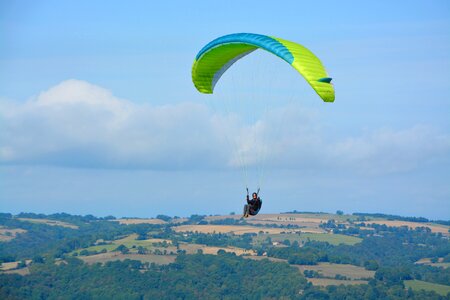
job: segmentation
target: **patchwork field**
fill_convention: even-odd
[[[176,258],[176,255],[168,255],[140,254],[123,254],[119,252],[109,252],[88,256],[79,256],[80,259],[89,264],[100,263],[104,263],[110,261],[131,259],[132,260],[140,260],[138,261],[153,263],[162,265],[165,264],[169,264],[174,262]]]
[[[337,274],[342,275],[353,280],[363,280],[375,277],[374,276],[375,272],[367,270],[361,267],[356,266],[347,264],[337,264],[325,263],[321,263],[317,265],[301,265],[297,266],[301,272],[308,270],[312,270],[317,272],[325,277],[334,278]]]
[[[3,272],[3,273],[8,274],[13,274],[22,275],[22,276],[30,274],[30,271],[28,267],[25,267],[25,268],[9,270]]]
[[[110,261],[131,259],[132,260],[138,260],[142,262],[146,262],[158,264],[162,265],[167,264],[173,263],[176,259],[176,255],[166,255],[144,254],[128,253],[130,254],[123,254],[119,252],[109,252],[86,256],[79,256],[80,259],[89,264],[100,263],[104,263]],[[223,250],[229,252],[233,252],[237,255],[253,255],[257,254],[254,251],[231,247],[211,247],[202,245],[190,244],[180,244],[180,249],[185,251],[189,254],[194,254],[201,250],[205,254],[211,254],[216,255],[219,250]]]
[[[270,225],[296,225],[302,227],[302,230],[306,232],[323,232],[325,231],[318,226],[322,223],[326,222],[330,219],[334,219],[339,222],[340,220],[333,215],[325,214],[259,214],[256,216],[252,217],[245,220],[246,222],[251,224]],[[207,221],[214,221],[221,220],[229,218],[237,220],[242,217],[239,215],[230,215],[226,216],[211,216],[204,219]]]
[[[428,223],[412,222],[405,221],[385,220],[373,220],[371,221],[365,221],[366,224],[375,224],[384,225],[392,227],[397,227],[406,226],[413,229],[420,227],[428,227],[434,233],[441,233],[449,236],[449,232],[450,226],[448,226],[437,224]]]
[[[444,263],[443,258],[439,258],[438,261],[433,263],[430,258],[423,258],[415,262],[417,264],[421,264],[428,265],[436,267],[449,268],[450,266],[450,262],[445,262]]]
[[[164,256],[175,256],[178,250],[184,250],[188,254],[195,254],[200,250],[205,254],[217,254],[218,250],[223,250],[227,252],[231,252],[237,255],[256,255],[256,251],[233,247],[215,247],[198,244],[192,244],[180,242],[178,248],[172,245],[171,240],[159,239],[136,240],[137,236],[136,233],[120,239],[108,242],[108,244],[92,246],[84,249],[81,249],[71,252],[79,255],[81,251],[86,250],[91,252],[95,251],[99,252],[104,249],[108,252],[85,256],[77,256],[87,262],[100,262],[118,259],[125,255],[123,259],[134,257],[133,259],[141,260],[145,262],[146,256],[150,259],[155,259],[153,256],[159,257]],[[137,249],[140,245],[151,252],[156,253],[155,251],[160,251],[155,254],[137,254]],[[114,250],[121,245],[125,246],[131,251],[127,254],[123,254]]]
[[[423,281],[417,280],[405,280],[404,283],[406,288],[410,288],[413,290],[419,290],[434,291],[439,294],[443,296],[446,296],[449,292],[450,294],[450,286],[439,284],[431,283]]]
[[[172,246],[162,247],[157,245],[165,242],[165,243],[171,245],[171,240],[157,239],[137,240],[137,234],[132,234],[123,238],[112,241],[106,241],[105,244],[101,244],[93,246],[83,249],[79,249],[73,252],[79,254],[82,250],[95,251],[100,251],[105,249],[109,252],[115,250],[118,246],[123,245],[130,249],[131,252],[137,252],[136,248],[141,246],[150,250],[156,250],[154,249],[164,250],[168,251],[176,252],[176,248]]]
[[[123,219],[119,219],[111,220],[122,224],[128,225],[137,224],[164,224],[168,223],[164,221],[159,219],[147,219],[129,218],[125,218]]]
[[[255,260],[268,260],[274,262],[279,262],[288,263],[287,260],[278,258],[263,256],[248,256],[244,257],[247,258]]]
[[[32,261],[33,260],[27,259],[29,260],[25,260],[25,264],[28,266],[23,268],[17,269],[20,263],[19,261],[3,263],[0,264],[0,271],[1,273],[10,274],[14,274],[25,275],[29,274],[29,269],[28,267]]]
[[[301,244],[310,240],[325,242],[335,245],[344,244],[353,245],[362,241],[362,239],[357,237],[350,236],[338,234],[318,233],[305,233],[301,232],[303,233],[289,234],[282,233],[278,234],[262,234],[254,237],[254,243],[259,244],[269,237],[271,238],[272,242],[282,242],[288,239],[291,243],[295,241]]]
[[[237,235],[241,235],[247,233],[255,233],[264,232],[272,234],[275,234],[287,231],[289,229],[274,228],[270,228],[246,226],[222,225],[183,225],[172,228],[177,232],[187,232],[210,233],[232,233]]]
[[[339,285],[347,285],[368,284],[368,279],[374,277],[375,272],[366,270],[360,267],[346,264],[339,264],[321,263],[321,264],[312,266],[306,265],[291,265],[298,269],[303,275],[303,270],[313,270],[318,272],[326,277],[332,277],[330,278],[305,278],[314,285],[320,286]],[[287,260],[263,256],[249,256],[245,258],[256,260],[263,260],[267,259],[273,262],[279,262],[288,263]],[[339,280],[333,278],[338,274],[348,277],[350,280]]]
[[[20,262],[21,261],[16,261],[14,262],[9,262],[1,263],[0,266],[0,271],[9,271],[17,268]],[[32,260],[28,259],[29,260],[25,260],[26,265],[28,265],[30,264]]]
[[[186,253],[191,254],[197,253],[198,250],[203,250],[201,251],[205,254],[211,254],[216,255],[219,250],[223,250],[227,252],[234,253],[237,255],[255,256],[256,252],[253,250],[248,250],[240,248],[234,247],[221,247],[207,246],[198,244],[194,244],[180,243],[179,248],[186,251]]]
[[[323,213],[294,213],[290,214],[259,214],[248,219],[245,221],[264,221],[276,223],[294,224],[301,223],[314,223],[319,224],[322,222],[326,222],[331,219],[333,219],[338,222],[347,222],[348,219],[356,221],[358,217],[351,215],[339,215]],[[242,215],[226,215],[222,216],[210,216],[205,218],[206,221],[221,220],[228,218],[236,219],[240,219]]]
[[[368,281],[362,280],[341,280],[322,278],[307,278],[307,281],[311,283],[316,286],[323,286],[338,285],[336,286],[343,285],[351,285],[368,284]]]
[[[18,235],[16,234],[25,233],[26,231],[27,230],[19,229],[11,229],[3,227],[0,227],[0,242],[5,242],[9,241],[13,239]]]
[[[17,218],[18,220],[23,221],[34,223],[50,225],[51,226],[60,226],[68,228],[76,229],[80,228],[78,226],[65,222],[55,220],[45,219],[41,219],[23,218]]]
[[[249,224],[271,225],[269,224],[286,225],[296,225],[301,227],[302,232],[321,233],[325,232],[319,225],[333,219],[336,223],[347,224],[351,221],[357,221],[358,216],[352,215],[341,215],[322,213],[295,213],[291,214],[259,214],[246,220]],[[439,224],[403,221],[388,220],[367,216],[365,216],[366,221],[363,221],[367,224],[377,224],[395,227],[408,226],[409,228],[426,227],[430,228],[433,233],[441,233],[446,235],[450,235],[449,232],[450,226],[443,225]],[[205,218],[206,221],[212,221],[223,220],[229,218],[237,220],[242,217],[239,215],[227,215],[223,216],[210,216]],[[366,230],[370,230],[370,228],[362,228]]]

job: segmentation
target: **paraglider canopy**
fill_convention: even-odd
[[[217,38],[209,43],[201,49],[197,55],[192,68],[192,79],[194,84],[198,91],[208,94],[213,93],[214,87],[221,77],[223,73],[237,61],[243,57],[258,49],[263,49],[279,57],[288,63],[301,74],[321,98],[326,102],[333,102],[335,98],[334,88],[326,71],[320,60],[309,50],[300,44],[274,37],[264,35],[249,33],[236,33]]]

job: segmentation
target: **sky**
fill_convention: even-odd
[[[313,211],[375,212],[450,220],[450,3],[446,1],[284,1],[282,5],[275,1],[128,1],[0,1],[0,212],[66,213],[144,217],[153,217],[159,214],[186,216],[193,214],[222,214],[242,211],[246,183],[252,191],[260,184],[264,212]],[[206,43],[220,36],[237,32],[250,32],[270,35],[301,43],[319,56],[334,82],[337,101],[324,104],[302,78],[286,64],[265,53],[253,53],[229,69],[218,84],[214,96],[198,94],[191,80],[191,68],[196,54]],[[226,107],[222,98],[231,99],[242,107]],[[239,166],[243,160],[249,164],[247,174]],[[261,103],[270,103],[263,111]]]

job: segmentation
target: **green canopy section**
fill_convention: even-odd
[[[220,37],[212,41],[202,48],[197,55],[192,68],[192,79],[195,86],[199,92],[209,94],[213,93],[214,87],[224,72],[237,61],[245,56],[258,49],[262,49],[271,53],[279,57],[288,63],[301,74],[322,99],[326,102],[333,102],[335,98],[334,88],[330,78],[321,62],[310,50],[299,44],[278,38],[263,35],[247,33],[238,33]]]

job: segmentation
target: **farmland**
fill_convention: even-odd
[[[87,248],[78,250],[73,252],[79,254],[84,250],[92,252],[99,252],[104,249],[108,252],[114,251],[118,247],[121,245],[131,249],[132,252],[136,252],[138,247],[143,247],[149,250],[154,250],[158,249],[160,250],[163,248],[168,250],[165,251],[175,251],[176,253],[176,248],[170,246],[171,242],[170,240],[160,239],[153,239],[139,240],[137,239],[138,235],[137,234],[133,234],[122,238],[111,241],[102,241],[97,245],[91,246]]]
[[[404,283],[406,288],[410,288],[413,290],[420,290],[433,291],[443,296],[446,296],[449,292],[450,294],[450,286],[446,285],[432,283],[419,280],[405,280]]]
[[[217,259],[234,261],[232,265],[243,264],[265,266],[269,269],[287,268],[293,272],[289,277],[296,276],[309,286],[303,286],[305,291],[318,291],[331,293],[335,287],[345,294],[346,288],[361,292],[368,289],[368,285],[389,294],[391,286],[398,290],[398,276],[415,279],[404,283],[419,295],[425,290],[434,291],[442,295],[446,292],[449,258],[447,254],[449,247],[447,235],[423,229],[423,224],[446,229],[446,225],[424,222],[396,221],[379,217],[340,215],[317,213],[297,213],[293,214],[263,214],[247,220],[235,215],[207,216],[194,215],[189,218],[176,218],[160,215],[161,219],[149,218],[97,219],[93,217],[61,215],[50,217],[41,214],[35,219],[31,213],[22,218],[14,217],[1,225],[0,232],[6,238],[1,242],[0,253],[4,256],[0,277],[12,273],[27,276],[38,276],[35,272],[44,264],[70,269],[81,262],[98,270],[102,268],[117,268],[128,265],[139,274],[159,272],[173,268],[177,269],[180,263],[204,259],[207,266],[207,261]],[[403,267],[401,275],[397,275],[397,265],[400,260]],[[226,269],[230,267],[218,263],[214,270]],[[399,290],[405,291],[402,285]]]
[[[110,261],[122,260],[129,259],[134,260],[138,260],[142,262],[146,262],[158,264],[162,265],[172,263],[175,261],[176,255],[165,255],[143,254],[123,254],[119,252],[106,252],[108,253],[103,253],[87,256],[80,256],[80,259],[89,264],[100,263],[104,263]]]
[[[288,239],[291,243],[296,241],[302,244],[310,241],[314,241],[327,242],[333,245],[345,244],[349,245],[353,245],[362,241],[362,239],[357,237],[350,236],[338,234],[311,233],[298,233],[292,234],[281,233],[277,234],[261,234],[254,238],[255,244],[259,244],[265,240],[265,239],[270,238],[272,242],[276,242],[281,243]]]
[[[164,221],[159,219],[147,219],[129,218],[125,218],[121,219],[116,219],[111,221],[117,222],[121,224],[127,225],[136,224],[164,224],[168,223]]]
[[[217,233],[230,233],[238,235],[249,233],[256,233],[263,232],[267,233],[274,234],[280,233],[286,231],[285,229],[274,228],[270,228],[246,226],[222,225],[183,225],[173,228],[177,232],[187,232],[210,233],[210,234]]]
[[[369,224],[373,224],[384,225],[394,227],[399,227],[406,226],[406,227],[414,229],[420,227],[426,227],[430,229],[432,233],[439,233],[443,234],[448,235],[450,227],[448,226],[441,225],[437,224],[423,223],[415,222],[404,221],[384,220],[372,220],[365,223]]]
[[[361,267],[347,264],[339,264],[321,263],[317,265],[294,265],[302,274],[306,271],[314,271],[319,274],[320,278],[307,278],[307,280],[313,284],[318,286],[341,285],[348,285],[367,284],[369,279],[373,279],[375,272],[373,271],[369,271]],[[269,257],[254,256],[250,256],[249,259],[260,260],[266,259],[275,262],[281,262],[288,263],[286,260]]]
[[[334,279],[336,275],[340,275],[344,276],[350,280],[365,280],[370,279],[374,277],[375,272],[367,270],[361,267],[356,266],[347,264],[338,264],[324,263],[320,263],[317,265],[302,265],[297,267],[303,272],[306,270],[313,271],[317,272],[324,277]]]
[[[444,262],[444,258],[441,257],[436,260],[438,261],[432,262],[431,258],[423,258],[417,261],[416,264],[420,264],[432,266],[436,267],[449,268],[450,266],[450,262]]]
[[[27,230],[15,228],[17,229],[12,228],[8,228],[0,227],[0,242],[5,242],[10,241],[16,237],[17,235],[18,234],[23,233],[27,232],[25,231]]]
[[[49,219],[21,218],[17,218],[18,220],[28,222],[53,226],[60,226],[73,229],[77,229],[80,228],[76,225],[65,222],[54,220]]]
[[[8,274],[14,274],[25,275],[29,274],[29,269],[28,267],[32,261],[33,260],[29,259],[22,262],[17,261],[13,262],[5,262],[0,264],[0,271],[1,271]],[[21,266],[21,263],[25,264],[23,265],[25,266]]]
[[[79,257],[84,261],[88,263],[111,261],[116,260],[133,259],[145,262],[152,262],[160,264],[173,262],[178,252],[183,250],[187,254],[194,254],[200,251],[205,254],[211,254],[215,255],[221,250],[239,255],[256,255],[255,251],[243,249],[236,247],[217,247],[198,244],[192,244],[181,242],[175,247],[170,240],[162,239],[156,239],[138,240],[136,233],[117,240],[111,241],[102,241],[100,245],[96,245],[75,251],[71,254]],[[128,253],[122,253],[116,249],[120,246],[124,246],[128,249]],[[146,253],[138,254],[139,247],[144,248]]]
[[[315,286],[321,286],[340,285],[351,285],[368,284],[368,281],[362,280],[340,280],[324,278],[308,278],[307,280]]]

